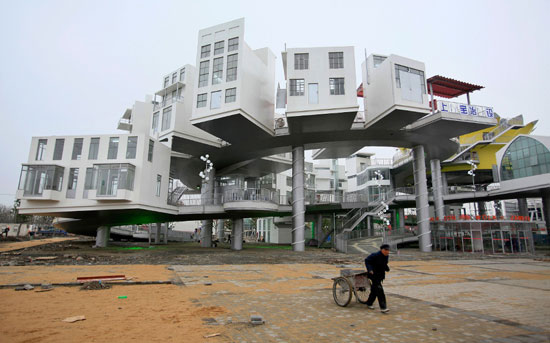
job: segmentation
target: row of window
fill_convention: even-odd
[[[226,82],[235,81],[237,78],[237,74],[238,54],[227,55],[226,78]],[[214,58],[213,62],[212,85],[219,84],[223,82],[223,61],[224,57],[220,57],[218,58]],[[208,86],[210,64],[210,60],[200,62],[199,70],[199,80],[198,87]]]
[[[289,96],[301,96],[305,95],[305,79],[290,79],[289,90]],[[329,78],[329,87],[330,95],[345,95],[345,91],[344,78]],[[318,89],[317,84],[308,84],[309,90],[317,92]]]
[[[343,52],[328,52],[329,64],[329,69],[339,69],[344,68],[344,63]],[[295,53],[294,56],[294,70],[305,70],[309,69],[309,53]]]
[[[138,138],[137,136],[129,136],[127,142],[126,159],[132,159],[136,158]],[[100,137],[95,138],[91,138],[88,153],[88,160],[98,160]],[[107,156],[107,159],[117,159],[119,141],[119,137],[110,137]],[[82,158],[83,138],[75,138],[74,140],[71,160],[79,160]],[[60,160],[62,159],[65,140],[64,138],[58,138],[55,142],[53,160]],[[39,139],[35,159],[38,161],[44,160],[48,139]],[[151,139],[148,153],[151,155],[149,160],[152,161],[152,145],[154,143]]]
[[[178,82],[178,73],[177,71],[173,73],[171,77],[171,83],[170,80],[170,76],[166,76],[164,80],[164,83],[163,88],[165,88],[172,84],[174,84],[177,80]],[[183,68],[179,70],[179,81],[182,82],[184,81],[185,77],[185,68]]]
[[[86,169],[84,185],[84,193],[83,198],[87,198],[88,190],[96,190],[96,196],[117,196],[117,189],[133,190],[135,175],[135,166],[128,164],[99,164]],[[44,190],[51,190],[62,191],[64,168],[62,167],[50,165],[25,165],[22,167],[19,184],[19,189],[24,191],[24,196],[41,196]],[[69,172],[66,197],[69,198],[75,198],[79,174],[79,168],[70,168]],[[155,193],[159,198],[161,193],[162,176],[157,174]]]
[[[224,53],[225,45],[225,41],[219,41],[214,43],[214,56],[217,55],[222,54]],[[239,41],[238,37],[235,37],[228,40],[228,47],[227,51],[229,52],[233,51],[238,50],[238,47]],[[208,45],[203,45],[201,48],[201,59],[210,57],[211,49],[211,44],[206,44]]]
[[[221,90],[212,92],[211,93],[210,109],[216,109],[221,107],[222,95],[222,91]],[[236,88],[230,88],[225,90],[225,103],[231,103],[236,101]],[[198,94],[197,99],[197,108],[206,107],[207,103],[207,93],[201,93],[203,94]]]

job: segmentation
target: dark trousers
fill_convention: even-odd
[[[382,284],[382,280],[375,279],[371,279],[372,282],[371,289],[367,302],[367,306],[372,306],[377,297],[378,298],[378,302],[381,309],[386,309],[387,307],[386,303],[386,299],[384,291]]]

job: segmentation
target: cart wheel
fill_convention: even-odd
[[[343,307],[347,306],[350,302],[352,297],[352,286],[350,282],[346,278],[342,277],[339,277],[334,280],[333,287],[333,297],[336,304]]]
[[[354,290],[357,301],[363,304],[366,304],[369,296],[370,291],[368,287],[359,287]]]

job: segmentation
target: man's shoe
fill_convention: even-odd
[[[368,308],[372,310],[376,309],[375,308],[375,307],[371,305],[367,305]]]
[[[389,312],[389,309],[387,308],[383,309],[381,309],[382,314],[383,313],[385,313]]]

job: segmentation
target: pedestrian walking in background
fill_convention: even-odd
[[[385,278],[385,273],[390,271],[388,264],[390,249],[389,244],[383,244],[378,252],[370,254],[365,260],[365,264],[368,272],[368,278],[372,281],[370,294],[367,301],[367,305],[369,309],[374,309],[373,302],[377,299],[382,313],[387,313],[389,310],[387,306],[385,294],[383,288],[382,283]]]

